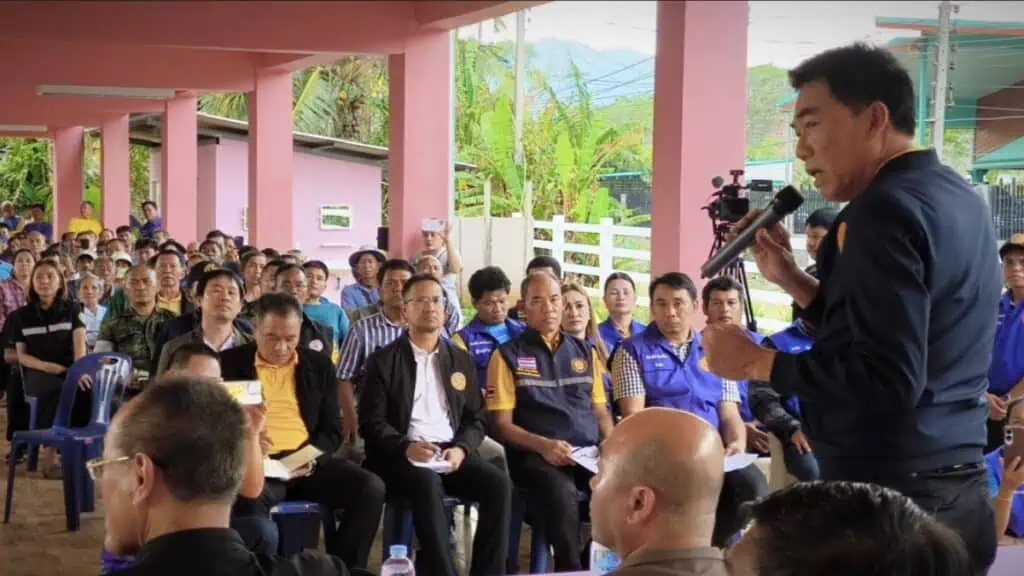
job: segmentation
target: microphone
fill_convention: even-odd
[[[709,278],[715,276],[727,265],[754,243],[757,232],[762,229],[766,229],[781,221],[784,217],[794,212],[804,201],[803,197],[793,186],[787,186],[778,192],[773,198],[762,214],[757,217],[751,224],[730,241],[724,245],[706,262],[701,267],[701,278]]]

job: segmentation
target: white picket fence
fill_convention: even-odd
[[[598,277],[598,286],[603,286],[607,277],[616,271],[627,272],[639,285],[648,285],[651,279],[649,273],[616,269],[613,262],[617,257],[648,262],[648,271],[651,258],[650,251],[616,247],[615,237],[637,238],[646,239],[649,245],[651,237],[651,228],[618,226],[609,218],[602,219],[598,225],[566,222],[564,216],[557,215],[550,221],[533,221],[533,230],[549,230],[552,240],[537,240],[532,233],[531,254],[538,248],[549,250],[554,258],[563,263],[563,272]],[[792,299],[782,291],[773,290],[751,289],[752,302],[779,305],[788,305]],[[599,242],[595,245],[566,242],[565,232],[591,233],[599,235]],[[594,254],[598,256],[598,266],[587,266],[566,262],[566,253]],[[786,328],[788,322],[767,318],[757,318],[758,329],[765,334]],[[805,251],[805,236],[799,235],[792,238],[793,249],[798,252]],[[756,266],[751,262],[744,262],[748,277],[758,275]],[[638,294],[638,305],[649,306],[649,300],[646,293]],[[590,294],[598,297],[602,296],[600,288],[586,288]],[[697,271],[683,271],[695,278]]]

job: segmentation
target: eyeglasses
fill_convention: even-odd
[[[424,306],[430,304],[437,306],[441,306],[445,301],[444,297],[434,296],[436,297],[422,297],[412,298],[405,301],[409,304],[414,304],[418,306]]]
[[[102,477],[102,470],[106,465],[117,463],[130,461],[133,458],[126,456],[107,459],[99,458],[90,459],[85,465],[90,478],[95,482],[100,481]]]

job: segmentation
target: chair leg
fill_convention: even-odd
[[[543,528],[533,525],[531,535],[530,570],[531,574],[540,574],[547,573],[548,569],[550,551],[545,532]]]
[[[69,442],[62,446],[63,460],[62,480],[65,504],[65,510],[67,530],[72,532],[79,530],[80,512],[79,506],[80,482],[77,471],[80,465],[80,452],[74,444]]]
[[[80,488],[79,496],[79,500],[81,512],[88,513],[94,512],[95,508],[95,485],[84,468],[84,463],[90,458],[99,456],[102,450],[102,443],[95,444],[84,444],[80,445],[80,459],[75,471],[76,475],[79,480],[78,484]]]
[[[38,468],[39,446],[34,444],[28,447],[27,470],[34,473]],[[29,430],[35,430],[37,421],[37,402],[33,401],[28,403],[29,409]]]
[[[15,480],[16,458],[12,457],[8,467],[8,473],[4,512],[4,523],[9,524],[12,508],[14,484]],[[11,446],[12,454],[16,454],[22,445],[20,442],[12,441]]]

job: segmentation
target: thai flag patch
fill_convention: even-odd
[[[537,359],[534,357],[519,357],[517,360],[517,369],[521,370],[538,371]]]

